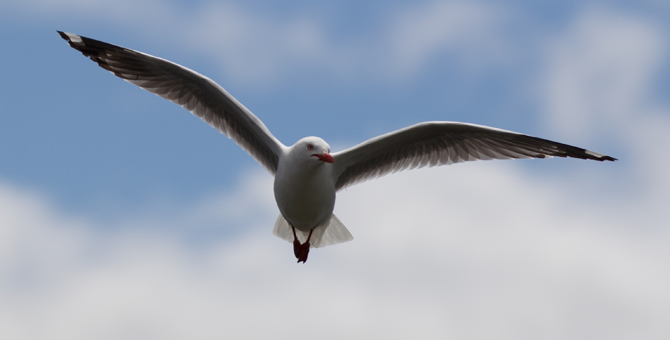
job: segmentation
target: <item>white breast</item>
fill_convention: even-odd
[[[306,160],[302,159],[294,159],[289,155],[280,159],[275,179],[274,186],[275,198],[280,212],[289,223],[299,230],[307,231],[317,226],[327,224],[330,220],[334,208],[336,191],[332,175],[332,164],[318,161],[314,158]]]

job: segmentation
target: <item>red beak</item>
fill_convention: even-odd
[[[322,161],[329,163],[334,163],[334,158],[328,153],[325,153],[321,154],[314,154],[311,156],[315,156],[318,158]]]

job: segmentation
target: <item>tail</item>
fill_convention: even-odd
[[[310,246],[316,248],[345,242],[353,240],[353,236],[351,234],[338,218],[333,214],[328,224],[319,226],[314,229],[310,241]],[[274,235],[287,241],[292,243],[294,239],[292,228],[286,219],[280,214],[276,221],[273,231]],[[304,243],[308,236],[309,232],[304,232],[300,230],[296,229],[296,234],[300,242]]]

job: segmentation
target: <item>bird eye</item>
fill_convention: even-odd
[[[307,147],[308,150],[313,150],[314,148],[315,147],[311,144],[308,144]]]

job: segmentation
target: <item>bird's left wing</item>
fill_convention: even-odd
[[[445,165],[467,161],[497,159],[566,157],[604,161],[615,161],[615,158],[584,149],[568,145],[509,131],[472,124],[452,122],[425,122],[376,137],[351,148],[333,154],[334,160],[334,182],[337,190],[357,183],[403,170],[430,166]]]
[[[274,137],[263,123],[257,117],[214,81],[194,71],[172,62],[140,52],[77,35],[57,31],[72,47],[117,76],[146,90],[180,105],[233,140],[274,175],[277,170],[279,156],[285,146]]]

